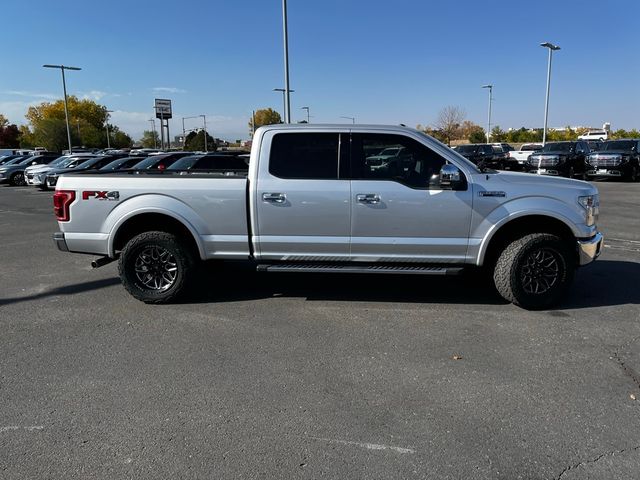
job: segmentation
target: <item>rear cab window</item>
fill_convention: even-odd
[[[286,179],[339,179],[340,133],[295,133],[278,133],[273,136],[269,160],[269,173],[276,177]]]

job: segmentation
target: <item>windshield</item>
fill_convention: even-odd
[[[604,143],[600,149],[600,151],[613,150],[631,151],[632,147],[636,146],[636,141],[630,140],[620,140],[618,141],[612,141]]]
[[[521,151],[534,151],[539,150],[541,149],[541,145],[524,145],[521,147]]]
[[[12,159],[3,164],[6,165],[4,166],[16,164],[20,162],[25,157],[18,157],[13,159]]]
[[[543,152],[570,152],[573,148],[573,143],[569,142],[551,142],[553,143],[548,143],[540,150]]]
[[[392,148],[387,148],[382,151],[379,155],[384,156],[393,156],[397,155],[400,149],[399,147],[394,147]]]
[[[88,168],[92,166],[93,164],[97,162],[98,159],[96,158],[92,158],[90,159],[85,161],[81,163],[76,167],[74,168],[79,169]]]
[[[479,147],[476,145],[463,145],[455,147],[455,151],[456,151],[462,154],[471,154],[475,153],[478,149]]]
[[[26,158],[25,158],[18,162],[19,165],[25,165],[30,163],[33,161],[37,160],[37,156],[31,156]]]
[[[111,162],[100,168],[100,170],[114,170],[118,168],[121,164],[125,163],[126,159],[118,159]]]
[[[193,166],[201,157],[200,155],[196,156],[195,155],[184,157],[174,162],[172,165],[167,168],[173,170],[187,170]]]

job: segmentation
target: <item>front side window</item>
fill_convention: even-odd
[[[352,150],[353,160],[352,175],[354,179],[371,180],[387,180],[396,181],[412,188],[427,189],[433,179],[438,177],[441,167],[446,163],[445,159],[429,148],[410,138],[399,135],[387,134],[353,134]]]
[[[290,179],[338,179],[339,133],[280,133],[273,136],[269,164],[269,172],[276,177]]]

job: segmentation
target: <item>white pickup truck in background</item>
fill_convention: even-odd
[[[509,152],[509,158],[515,160],[522,169],[524,165],[530,155],[542,149],[543,144],[539,143],[525,143],[519,149],[515,150]]]
[[[216,168],[214,160],[207,171],[132,171],[115,173],[67,174],[59,178],[53,200],[60,231],[53,236],[59,250],[99,255],[96,266],[118,259],[122,283],[133,296],[145,302],[165,303],[186,292],[197,262],[211,259],[252,261],[260,271],[446,275],[459,273],[466,268],[485,267],[491,274],[499,293],[507,300],[526,308],[545,308],[560,300],[570,284],[576,267],[592,262],[600,253],[603,239],[596,226],[599,200],[597,188],[583,181],[480,169],[445,145],[418,131],[400,126],[272,125],[256,130],[247,169]],[[380,162],[380,154],[393,148],[399,153]]]

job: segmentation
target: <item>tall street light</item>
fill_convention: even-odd
[[[154,142],[154,148],[157,149],[157,136],[155,126],[155,119],[152,118],[152,119],[147,120],[152,123],[152,131]]]
[[[482,88],[486,88],[489,89],[489,98],[488,117],[488,121],[487,136],[486,134],[488,144],[490,141],[491,123],[492,101],[492,91],[493,85],[491,84],[487,84],[489,85],[483,85]]]
[[[109,113],[113,113],[113,111],[111,110],[106,110],[107,117],[106,120],[106,125],[107,143],[107,148],[110,149],[110,136],[108,123],[109,119]]]
[[[205,152],[208,152],[207,139],[207,134],[206,119],[206,115],[199,115],[199,117],[202,117],[204,126],[204,144]]]
[[[284,91],[285,99],[285,123],[290,123],[291,112],[290,111],[290,96],[289,71],[288,39],[287,5],[287,0],[282,0],[283,26],[284,62],[285,86],[284,84],[285,93]]]
[[[73,67],[61,65],[54,65],[46,64],[42,66],[45,68],[56,68],[61,70],[62,76],[63,87],[64,97],[64,103],[66,126],[67,132],[69,153],[72,153],[72,146],[71,141],[69,121],[67,101],[66,83],[64,70],[74,70],[78,71],[82,69],[78,67]]]
[[[282,92],[283,96],[283,118],[286,118],[287,102],[287,98],[288,96],[286,94],[287,90],[283,88],[274,88],[273,91],[278,92]],[[295,92],[295,90],[289,90],[290,94],[291,93]]]
[[[548,110],[550,90],[551,72],[552,57],[553,51],[560,50],[560,47],[549,42],[545,42],[540,44],[540,46],[548,49],[548,62],[547,83],[546,90],[545,109],[545,113],[543,135],[543,147],[546,143],[546,139],[548,120]]]
[[[310,110],[308,106],[301,107],[302,110],[306,110],[307,114],[307,124],[310,123]]]
[[[355,124],[355,117],[345,116],[340,116],[340,118],[348,119],[352,120],[352,123]]]

